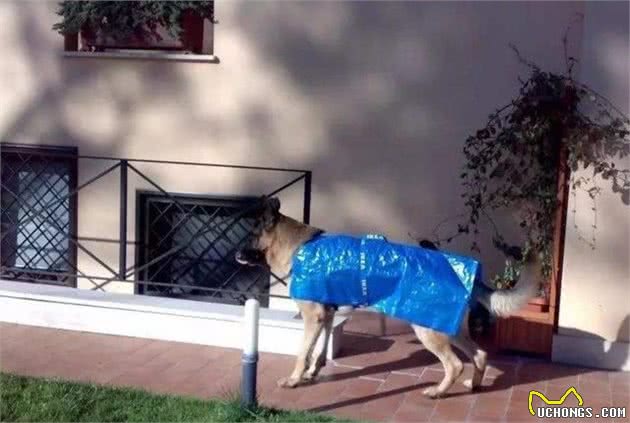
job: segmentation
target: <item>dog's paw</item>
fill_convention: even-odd
[[[307,371],[302,378],[306,381],[311,381],[316,379],[319,374],[321,370],[326,364],[326,360],[321,360],[317,365],[313,366],[307,370]]]
[[[434,399],[439,398],[442,393],[439,390],[437,384],[436,386],[432,386],[427,388],[423,391],[423,394],[428,397]]]
[[[289,377],[283,377],[277,381],[277,385],[282,388],[294,388],[299,385],[300,381],[301,380]]]
[[[481,382],[481,380],[477,381],[474,380],[474,378],[472,379],[467,379],[463,381],[462,382],[463,386],[472,391],[477,391],[481,389],[482,389]]]
[[[306,382],[310,382],[314,381],[317,376],[317,372],[306,372],[303,377],[303,380]]]

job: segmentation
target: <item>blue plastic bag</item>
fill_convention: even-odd
[[[368,235],[361,237],[342,235],[323,234],[304,244],[294,255],[291,276],[290,295],[293,299],[313,301],[329,305],[369,306],[387,315],[452,335],[458,332],[475,283],[481,280],[481,266],[479,262],[470,258],[409,245],[393,243],[378,235]]]

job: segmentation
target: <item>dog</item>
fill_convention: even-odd
[[[255,214],[256,223],[250,243],[236,253],[235,258],[238,264],[252,266],[268,266],[273,273],[289,280],[289,285],[294,255],[304,244],[323,234],[323,230],[300,222],[280,213],[280,202],[276,197],[262,199],[260,208]],[[464,381],[464,385],[471,390],[478,388],[483,378],[487,363],[487,354],[470,338],[468,324],[468,310],[466,310],[460,329],[454,336],[414,324],[410,325],[422,344],[439,359],[444,369],[444,377],[438,384],[426,388],[422,393],[431,398],[436,398],[444,395],[463,372],[463,363],[453,351],[453,346],[462,351],[473,364],[473,373],[471,378]],[[303,342],[297,356],[294,368],[291,374],[278,380],[278,387],[291,388],[314,381],[322,367],[326,364],[326,351],[336,309],[346,304],[323,304],[311,301],[296,300],[304,323],[304,333]],[[477,302],[495,316],[508,316],[524,306],[537,292],[537,284],[541,275],[540,262],[530,255],[526,257],[519,281],[513,289],[494,291],[484,285],[474,289],[469,305]],[[438,249],[428,241],[423,241],[422,247],[433,250]],[[324,336],[323,342],[317,343],[319,336]]]

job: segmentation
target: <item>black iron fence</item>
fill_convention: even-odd
[[[91,289],[102,290],[112,282],[134,284],[136,293],[142,294],[241,304],[248,298],[255,297],[267,304],[271,284],[285,282],[277,275],[270,274],[268,269],[239,266],[234,259],[235,252],[248,240],[256,222],[256,213],[262,195],[273,196],[297,184],[303,184],[303,222],[309,223],[312,174],[307,170],[205,163],[130,159],[78,155],[76,149],[21,146],[1,143],[1,246],[0,277],[19,281],[76,286],[79,280],[91,281]],[[242,171],[272,172],[287,175],[286,183],[255,196],[245,197],[220,197],[208,195],[189,195],[170,192],[140,169],[141,165],[191,167],[203,167],[209,169],[227,168]],[[118,174],[117,195],[120,208],[118,219],[117,237],[105,238],[82,236],[78,232],[78,219],[91,219],[83,213],[81,193],[97,184],[109,175]],[[86,161],[95,161],[103,170],[84,181],[79,181],[79,165]],[[138,178],[151,189],[135,189],[135,217],[129,214],[130,177]],[[94,244],[118,248],[117,260],[94,251]],[[79,254],[99,266],[100,271],[96,273],[82,270]],[[132,216],[135,223],[135,239],[128,240],[128,224]],[[128,265],[129,248],[133,248],[133,264]]]

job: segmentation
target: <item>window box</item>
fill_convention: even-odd
[[[77,27],[77,16],[82,16],[76,10],[69,12],[58,12],[66,19],[53,27],[64,34],[64,51],[69,52],[102,52],[122,50],[147,50],[205,55],[213,55],[213,39],[212,35],[214,20],[206,16],[211,16],[214,8],[212,2],[204,2],[210,4],[195,8],[187,8],[178,12],[179,35],[173,35],[172,29],[163,22],[173,18],[173,14],[166,14],[145,9],[144,2],[138,2],[138,11],[145,14],[144,21],[138,21],[138,28],[127,35],[128,29],[122,35],[121,22],[117,20],[110,29],[106,25],[94,24],[95,20],[100,22],[102,14],[104,20],[113,13],[131,12],[126,9],[116,9],[112,11],[108,5],[94,10],[95,6],[84,6],[88,9],[81,9],[81,13],[89,13],[90,19],[83,18],[83,22]],[[147,18],[146,15],[153,12],[162,14]]]

